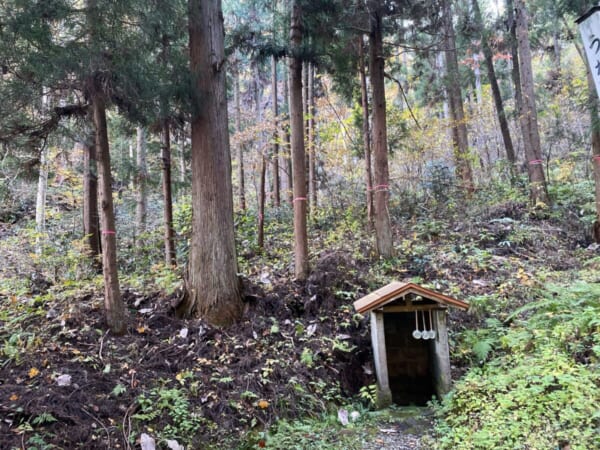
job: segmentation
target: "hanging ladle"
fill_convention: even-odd
[[[427,332],[427,328],[425,316],[425,311],[422,311],[422,318],[423,326],[422,339],[426,340],[429,339],[430,339],[430,335],[428,330]]]
[[[413,338],[417,339],[421,339],[423,337],[423,333],[420,331],[418,321],[418,311],[415,311],[415,324],[416,328],[413,332],[412,334]]]
[[[431,309],[429,312],[429,317],[430,327],[429,331],[425,332],[427,335],[429,340],[430,339],[435,339],[436,335],[436,331],[434,329]]]

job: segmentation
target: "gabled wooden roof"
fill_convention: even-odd
[[[466,311],[469,307],[469,304],[460,300],[447,296],[432,290],[413,283],[405,283],[395,281],[369,294],[354,302],[355,309],[360,313],[365,313],[382,306],[408,294],[415,294],[442,304],[459,308]]]

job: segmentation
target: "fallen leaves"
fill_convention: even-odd
[[[40,371],[37,368],[33,367],[28,371],[28,375],[30,379],[34,378],[39,375]]]

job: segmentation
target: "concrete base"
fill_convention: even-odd
[[[392,403],[392,396],[389,384],[386,350],[383,312],[371,311],[370,315],[371,327],[371,336],[375,367],[377,376],[377,406],[380,408],[386,407]]]
[[[448,335],[446,318],[447,312],[444,310],[438,310],[434,312],[434,321],[436,333],[436,337],[433,343],[434,348],[433,361],[433,380],[436,393],[440,399],[451,390],[451,373],[449,351]]]

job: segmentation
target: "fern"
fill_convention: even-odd
[[[32,419],[31,423],[34,425],[42,425],[54,422],[57,422],[57,419],[49,413],[45,412],[43,412]]]
[[[475,343],[472,350],[475,355],[480,362],[487,360],[488,356],[493,349],[494,339],[487,339],[481,340]]]

